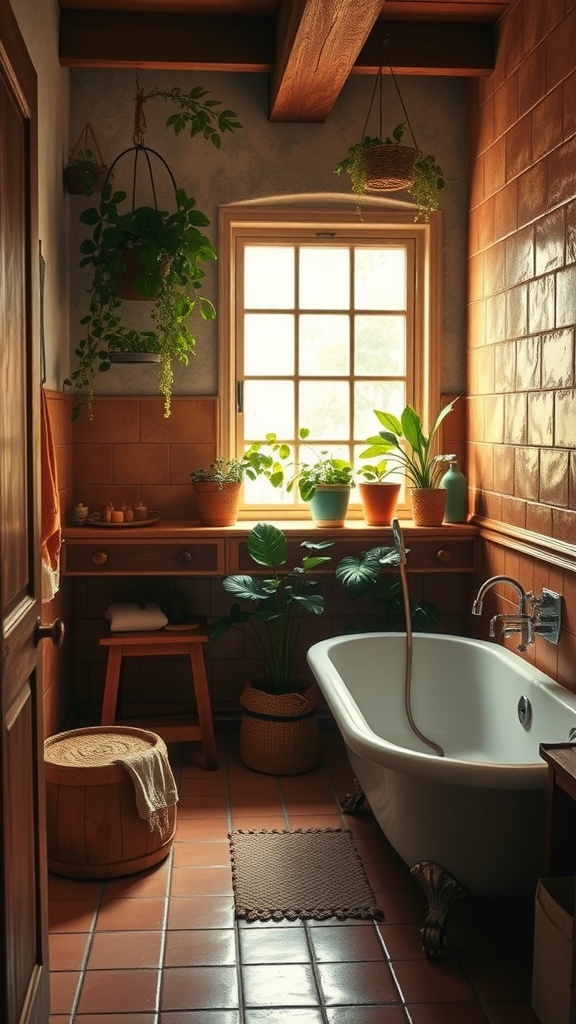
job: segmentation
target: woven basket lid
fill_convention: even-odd
[[[62,732],[45,740],[44,747],[45,762],[65,767],[86,768],[110,765],[120,758],[123,759],[130,755],[142,753],[159,744],[160,738],[157,734],[141,729],[118,726],[100,726]]]

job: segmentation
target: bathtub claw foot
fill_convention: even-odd
[[[428,959],[438,959],[444,954],[446,945],[446,926],[449,910],[455,901],[469,896],[469,891],[440,866],[430,861],[421,861],[410,869],[411,873],[424,893],[428,906],[428,914],[421,930],[422,947]]]
[[[358,780],[354,778],[354,786],[351,792],[344,795],[340,800],[340,806],[344,814],[354,815],[359,812],[365,800],[365,794]]]

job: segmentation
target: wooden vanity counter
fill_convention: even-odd
[[[257,521],[242,521],[231,527],[199,527],[190,521],[166,521],[139,527],[77,526],[63,528],[62,573],[66,576],[221,576],[231,573],[256,571],[247,551],[246,536]],[[478,528],[472,525],[462,524],[428,528],[416,527],[408,520],[401,523],[408,556],[408,571],[422,573],[472,573],[476,570]],[[342,528],[331,530],[320,529],[305,521],[274,521],[289,537],[291,564],[298,562],[301,556],[300,545],[302,541],[333,541],[333,546],[328,551],[332,559],[323,572],[333,572],[334,565],[345,555],[359,555],[363,550],[380,545],[393,546],[391,528],[369,527],[362,521],[351,521]]]

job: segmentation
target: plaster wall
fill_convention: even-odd
[[[224,134],[220,152],[203,140],[183,134],[177,137],[164,124],[175,108],[161,98],[147,102],[145,144],[161,153],[181,186],[185,188],[212,222],[208,232],[216,245],[218,205],[265,198],[305,195],[309,199],[334,198],[345,192],[344,201],[355,207],[348,181],[333,174],[332,167],[361,135],[374,85],[373,77],[357,76],[350,78],[325,124],[280,124],[268,122],[268,75],[250,74],[142,71],[139,79],[144,90],[177,86],[186,92],[199,83],[226,107],[233,109],[244,127],[235,134]],[[418,145],[424,152],[433,152],[452,181],[443,198],[444,249],[444,287],[442,391],[461,394],[465,389],[465,266],[467,189],[465,83],[458,79],[407,77],[398,80]],[[105,162],[110,165],[122,150],[133,145],[135,73],[127,70],[72,69],[71,74],[70,133],[74,139],[88,120],[93,125]],[[175,394],[215,394],[217,390],[217,323],[198,325],[196,354],[188,368],[176,367]],[[79,321],[86,311],[89,274],[78,267],[79,242],[90,232],[77,219],[91,200],[71,197],[71,350],[81,337]],[[148,394],[156,392],[156,369],[123,366],[97,376],[96,392],[112,394]],[[384,82],[385,131],[389,131],[404,117],[390,77]],[[119,160],[114,173],[114,186],[131,189],[132,155]],[[204,292],[218,305],[216,266],[208,266]],[[158,174],[159,201],[170,204],[170,184]],[[370,129],[376,135],[379,124],[370,122]],[[149,201],[140,191],[136,202]]]

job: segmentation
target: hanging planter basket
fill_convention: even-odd
[[[392,191],[404,189],[410,187],[414,181],[414,164],[418,154],[416,148],[400,145],[383,144],[369,149],[366,154],[366,165],[365,188],[371,191]]]
[[[64,179],[68,193],[72,195],[92,195],[94,191],[101,189],[108,175],[108,167],[104,164],[92,126],[88,122],[83,129],[74,147],[64,170]]]
[[[136,282],[143,272],[139,256],[139,248],[135,248],[123,250],[122,259],[126,268],[117,278],[117,295],[119,299],[131,301],[146,301],[144,297],[137,289]],[[167,277],[172,261],[169,256],[162,256],[159,265],[159,271],[162,277]]]

